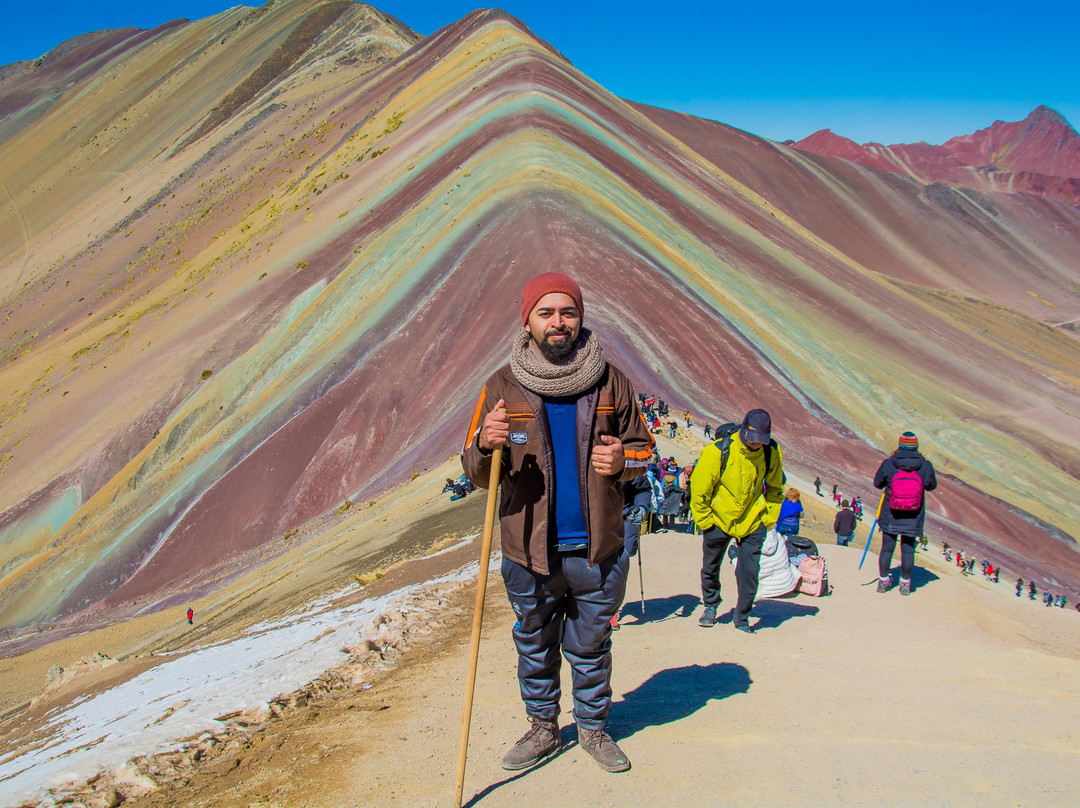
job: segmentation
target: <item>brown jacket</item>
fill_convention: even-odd
[[[549,524],[553,524],[554,503],[548,500],[546,480],[553,474],[554,460],[543,398],[519,385],[508,364],[492,375],[482,390],[462,453],[462,465],[467,476],[479,487],[488,487],[492,454],[481,451],[476,440],[485,416],[501,398],[510,419],[510,441],[504,448],[501,481],[500,519],[503,555],[537,573],[549,574],[548,553],[555,539],[549,536]],[[652,455],[653,439],[639,412],[631,382],[610,363],[598,383],[577,399],[578,467],[581,498],[589,535],[589,564],[594,564],[621,548],[623,540],[621,481],[643,474]],[[603,433],[621,439],[627,464],[619,477],[599,475],[589,462],[592,447]]]

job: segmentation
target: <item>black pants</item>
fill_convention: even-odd
[[[533,572],[504,557],[501,570],[509,600],[518,619],[512,632],[518,653],[518,675],[520,692],[528,714],[544,720],[554,720],[560,711],[562,657],[570,664],[575,718],[579,726],[588,729],[604,729],[611,702],[611,619],[618,611],[624,597],[629,558],[623,548],[590,567],[585,553],[549,553],[550,575]]]
[[[879,576],[884,578],[890,575],[892,557],[897,543],[898,535],[882,531],[882,545],[879,557]],[[901,579],[910,580],[914,568],[915,546],[916,536],[900,536],[901,544]]]
[[[737,564],[735,572],[738,594],[737,604],[733,612],[733,622],[737,625],[746,625],[755,600],[759,582],[760,557],[767,531],[763,524],[737,543]],[[703,532],[703,563],[701,571],[702,599],[705,606],[716,606],[721,602],[719,574],[724,556],[733,537],[714,526]]]

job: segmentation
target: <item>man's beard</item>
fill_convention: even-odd
[[[555,362],[563,360],[573,352],[575,340],[570,339],[572,332],[568,327],[553,329],[546,332],[543,339],[537,343],[542,354],[550,361]],[[552,343],[547,341],[551,335],[564,335],[568,338]]]

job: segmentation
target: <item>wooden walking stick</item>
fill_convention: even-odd
[[[459,752],[456,786],[455,808],[459,807],[462,800],[473,699],[489,564],[498,488],[501,476],[503,445],[494,446],[492,455],[484,526],[482,535],[478,579],[474,609],[469,667],[467,672],[466,687]]]

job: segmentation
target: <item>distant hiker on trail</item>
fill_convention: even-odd
[[[1033,580],[1029,582],[1029,599],[1033,601],[1035,600],[1037,589],[1036,583]]]
[[[536,276],[525,285],[521,299],[522,330],[515,339],[509,363],[490,376],[481,393],[462,453],[463,469],[477,486],[488,486],[493,447],[504,446],[500,499],[502,573],[509,600],[519,620],[512,631],[517,650],[519,687],[531,728],[502,758],[502,767],[512,771],[527,769],[557,754],[561,748],[559,723],[561,656],[570,663],[578,743],[606,772],[628,771],[629,759],[605,731],[611,700],[611,622],[623,600],[629,563],[624,541],[622,482],[643,473],[652,454],[653,440],[641,417],[632,385],[624,374],[608,362],[598,337],[583,325],[584,307],[579,284],[564,274],[552,272]]]
[[[1016,591],[1015,593],[1017,598],[1021,597],[1024,582],[1022,578],[1018,578],[1016,582]]]
[[[854,512],[849,508],[849,504],[847,500],[842,500],[842,510],[835,515],[833,528],[836,535],[836,543],[841,546],[848,546],[854,538],[856,527],[856,518]]]
[[[669,439],[675,439],[678,426],[677,421],[673,420],[669,422]]]
[[[474,491],[475,487],[471,481],[463,474],[456,480],[446,478],[446,482],[441,493],[451,493],[450,501],[457,501],[464,498],[470,492]]]
[[[669,467],[669,472],[664,476],[663,485],[663,491],[664,497],[659,506],[658,512],[662,521],[662,532],[675,529],[675,520],[677,516],[683,509],[683,503],[686,493],[686,489],[679,485],[678,468]]]
[[[706,440],[712,440],[712,430],[711,423],[706,422],[704,429],[704,436]]]
[[[785,492],[777,523],[777,532],[783,537],[799,535],[801,516],[804,510],[800,502],[801,496],[799,490],[792,487]]]
[[[877,591],[884,594],[892,587],[891,562],[898,538],[901,542],[901,559],[900,592],[903,596],[911,593],[911,575],[914,568],[914,542],[924,532],[925,512],[925,493],[938,487],[933,465],[919,453],[917,436],[908,430],[899,437],[897,450],[881,464],[874,478],[874,487],[885,490],[885,498],[878,521],[882,536],[882,545],[879,557],[879,579]]]
[[[753,409],[747,413],[737,430],[704,447],[691,478],[691,512],[696,524],[703,532],[703,562],[701,572],[703,611],[698,623],[705,628],[714,625],[721,600],[719,576],[721,563],[732,539],[737,542],[737,560],[736,575],[738,598],[733,613],[733,624],[737,630],[753,633],[748,620],[757,593],[760,558],[768,527],[774,525],[779,517],[784,479],[780,447],[771,437],[771,417],[764,409]],[[718,436],[726,432],[718,428]]]
[[[194,614],[193,610],[190,606],[187,611],[186,616],[189,625],[193,625],[193,618]]]
[[[650,499],[650,512],[654,514],[658,513],[660,505],[664,498],[663,490],[660,481],[663,476],[659,468],[656,464],[650,464],[647,469],[645,476],[649,483]],[[650,524],[650,531],[652,527]]]
[[[821,492],[822,480],[821,482],[820,476],[817,476],[814,483],[816,489],[816,493],[819,497],[823,496]]]

